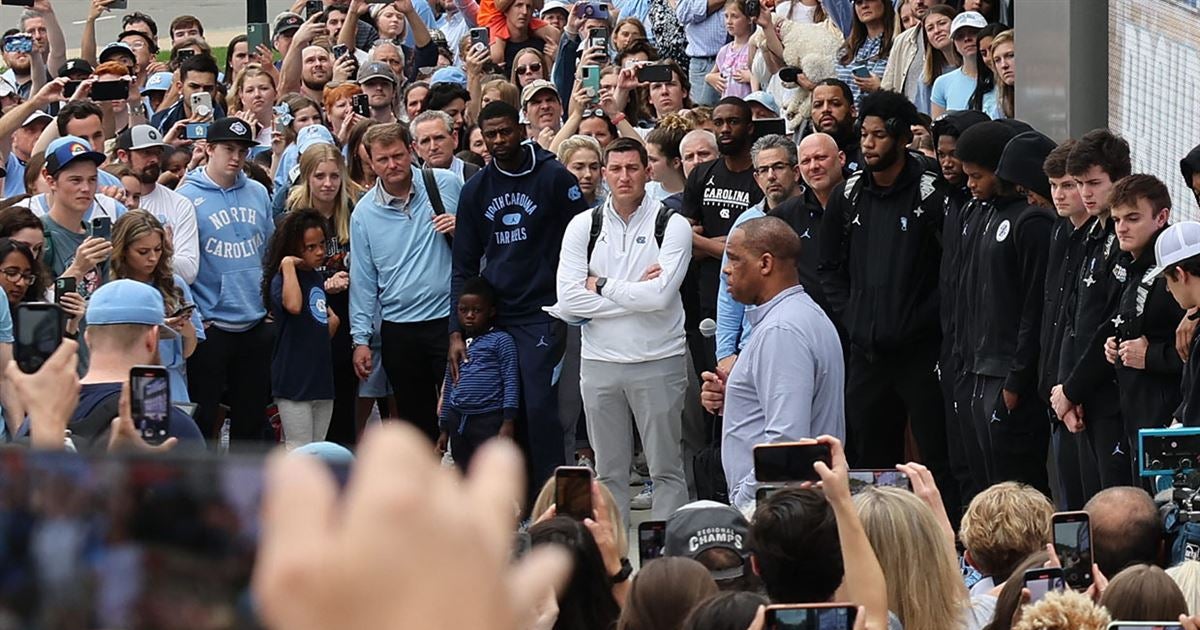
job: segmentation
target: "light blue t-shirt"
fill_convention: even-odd
[[[26,166],[14,153],[10,151],[7,158],[5,167],[6,171],[5,181],[3,189],[3,197],[8,198],[24,194],[26,191],[24,181]]]
[[[959,68],[940,76],[934,81],[930,98],[931,102],[942,107],[947,111],[959,111],[969,109],[970,99],[976,89],[976,79],[968,76]]]
[[[13,325],[10,307],[7,298],[0,298],[0,343],[5,343],[10,344],[14,343]],[[7,433],[6,425],[3,421],[3,409],[0,407],[0,432]]]

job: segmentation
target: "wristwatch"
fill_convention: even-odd
[[[596,282],[596,291],[597,295],[602,295],[602,291],[607,281],[607,277],[599,277]]]
[[[629,579],[633,571],[633,567],[627,558],[621,558],[621,569],[615,574],[610,577],[612,584],[619,584]]]

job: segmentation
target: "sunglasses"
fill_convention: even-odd
[[[516,67],[517,74],[536,73],[541,73],[543,67],[541,63],[534,63],[530,64]]]

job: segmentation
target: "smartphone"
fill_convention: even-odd
[[[189,123],[185,125],[184,138],[188,140],[202,140],[207,138],[208,123]]]
[[[859,78],[867,78],[871,76],[870,71],[866,66],[860,65],[861,66],[856,66],[851,69],[852,75]]]
[[[831,603],[829,604],[772,605],[766,608],[764,630],[852,630],[856,619],[857,608],[853,604]]]
[[[610,16],[609,6],[605,3],[597,2],[582,2],[575,5],[576,16],[585,19],[593,19],[608,20]]]
[[[600,66],[592,65],[583,65],[581,68],[581,84],[587,91],[587,93],[593,103],[598,102],[600,98],[600,86],[601,70]]]
[[[673,77],[673,72],[670,66],[663,64],[648,64],[638,68],[636,72],[637,80],[641,83],[661,83],[670,82]]]
[[[323,0],[306,0],[305,7],[305,18],[309,19],[316,15],[320,14],[324,12],[324,5]]]
[[[128,8],[128,0],[112,0],[107,8],[111,10],[116,9],[124,10]]]
[[[122,79],[115,81],[98,81],[92,84],[90,94],[90,98],[94,101],[102,102],[105,101],[123,101],[129,98],[131,80],[126,79]]]
[[[764,482],[800,481],[816,481],[820,479],[813,467],[814,462],[821,461],[832,467],[831,453],[828,445],[811,442],[797,443],[760,444],[753,447],[753,452],[756,480]]]
[[[1052,591],[1063,591],[1066,587],[1063,571],[1059,568],[1036,568],[1025,571],[1023,579],[1024,587],[1030,591],[1030,603],[1034,603],[1040,600],[1048,593]]]
[[[769,485],[759,485],[756,489],[755,495],[756,503],[763,503],[774,493],[785,488],[787,486]]]
[[[478,45],[482,45],[486,50],[489,46],[490,37],[488,28],[483,27],[479,28],[474,28],[470,29],[469,34],[472,50]]]
[[[3,50],[7,53],[30,53],[33,49],[33,39],[29,34],[19,33],[4,37],[3,42]]]
[[[1093,583],[1092,566],[1093,562],[1090,523],[1088,514],[1083,511],[1055,513],[1052,518],[1052,532],[1054,548],[1059,558],[1066,583],[1075,590],[1085,590]]]
[[[649,562],[657,558],[661,557],[665,544],[666,521],[644,521],[638,525],[638,538],[639,566],[644,567]]]
[[[349,48],[345,45],[338,44],[333,47],[332,52],[335,60],[340,59],[349,53]]]
[[[55,303],[60,303],[65,294],[77,292],[77,283],[76,278],[69,276],[64,276],[56,279],[54,289],[54,299]]]
[[[252,51],[257,50],[260,45],[265,44],[270,47],[270,30],[269,25],[264,22],[247,23],[247,42],[248,50]]]
[[[112,231],[112,219],[106,216],[102,216],[91,219],[91,237],[110,240]]]
[[[19,6],[32,7],[35,0],[0,0],[0,5],[9,6]]]
[[[195,310],[196,306],[195,304],[183,304],[175,311],[168,318],[175,318],[183,316],[190,316],[193,311]]]
[[[14,358],[22,371],[31,374],[37,371],[61,344],[65,323],[64,313],[58,305],[41,302],[17,303],[13,320],[15,341],[14,348]]]
[[[1107,630],[1183,630],[1184,627],[1173,621],[1136,621],[1114,621],[1107,626]]]
[[[603,49],[603,50],[607,51],[609,37],[608,34],[608,30],[605,26],[598,28],[594,28],[589,30],[589,46]]]
[[[905,474],[894,469],[850,469],[849,474],[849,481],[852,494],[856,494],[868,487],[896,487],[911,491],[912,489],[911,481]]]
[[[69,98],[74,94],[82,82],[77,80],[72,80],[65,83],[63,93],[65,98]]]
[[[757,18],[760,13],[761,5],[759,0],[746,0],[745,7],[747,17],[752,19]]]
[[[132,419],[143,439],[152,444],[160,443],[166,439],[169,425],[169,414],[171,407],[169,377],[166,368],[161,366],[135,365],[130,370],[130,398]]]
[[[764,119],[758,119],[753,121],[755,137],[761,137],[773,134],[782,135],[786,135],[786,121],[782,118],[768,118]]]
[[[371,118],[371,110],[369,104],[368,95],[364,94],[357,94],[352,97],[352,108],[355,113],[365,118]]]
[[[587,518],[593,518],[593,513],[591,495],[591,485],[593,478],[591,470],[586,467],[569,467],[565,466],[557,468],[555,472],[556,514],[560,516],[566,516],[582,521]]]
[[[202,117],[211,117],[214,113],[212,95],[207,92],[196,92],[191,95],[190,100],[191,108],[193,114]]]

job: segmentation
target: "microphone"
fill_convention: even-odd
[[[712,318],[705,318],[700,322],[698,327],[701,335],[706,338],[714,338],[718,327],[716,323]]]

